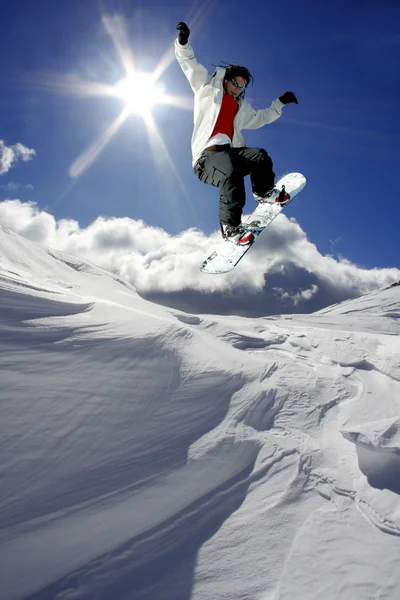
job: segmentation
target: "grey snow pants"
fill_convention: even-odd
[[[219,188],[220,201],[219,210],[219,219],[222,224],[236,226],[241,223],[241,217],[245,201],[245,190],[244,177],[250,175],[253,192],[262,197],[269,190],[274,186],[275,178],[272,160],[264,149],[258,148],[232,148],[228,145],[219,145],[216,150],[204,150],[194,167],[194,172],[201,181]]]

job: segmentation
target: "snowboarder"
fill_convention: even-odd
[[[181,22],[176,26],[179,33],[175,43],[175,55],[195,94],[194,109],[194,129],[192,137],[193,172],[202,182],[218,187],[220,196],[219,215],[222,237],[238,245],[247,245],[253,241],[253,234],[243,228],[241,221],[242,211],[245,204],[245,192],[244,177],[250,174],[254,198],[259,202],[280,202],[284,204],[289,198],[284,189],[278,190],[274,188],[275,177],[272,160],[263,148],[246,148],[241,130],[259,128],[276,120],[281,116],[283,104],[298,103],[296,96],[291,92],[287,92],[272,102],[269,108],[255,111],[249,103],[244,101],[245,90],[253,78],[247,68],[236,64],[231,64],[227,67],[217,67],[215,72],[210,76],[205,68],[196,59],[192,48],[188,41],[190,30],[186,23]]]

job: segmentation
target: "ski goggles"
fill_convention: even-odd
[[[231,81],[234,86],[239,89],[240,89],[241,92],[245,90],[246,89],[246,85],[243,85],[239,84],[235,78],[232,78]]]

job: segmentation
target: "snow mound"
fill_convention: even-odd
[[[342,431],[343,435],[352,442],[369,448],[400,455],[400,419],[384,419],[384,420],[358,427],[356,431]]]
[[[291,315],[252,319],[187,314],[145,301],[129,285],[113,275],[73,256],[45,249],[0,228],[0,357],[2,418],[0,422],[2,494],[0,498],[0,583],[3,600],[105,599],[136,600],[321,600],[384,598],[390,600],[400,598],[400,488],[399,448],[400,402],[400,300],[398,287],[380,291],[310,315]]]

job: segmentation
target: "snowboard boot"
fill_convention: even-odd
[[[252,232],[247,231],[245,227],[241,224],[237,226],[226,225],[221,223],[221,230],[222,236],[225,240],[241,246],[248,245],[254,241],[254,236]]]
[[[270,190],[262,197],[261,197],[254,193],[253,195],[255,199],[259,204],[263,204],[270,203],[272,204],[277,203],[283,206],[290,200],[290,195],[286,192],[284,184],[280,191],[279,188],[275,187]]]

